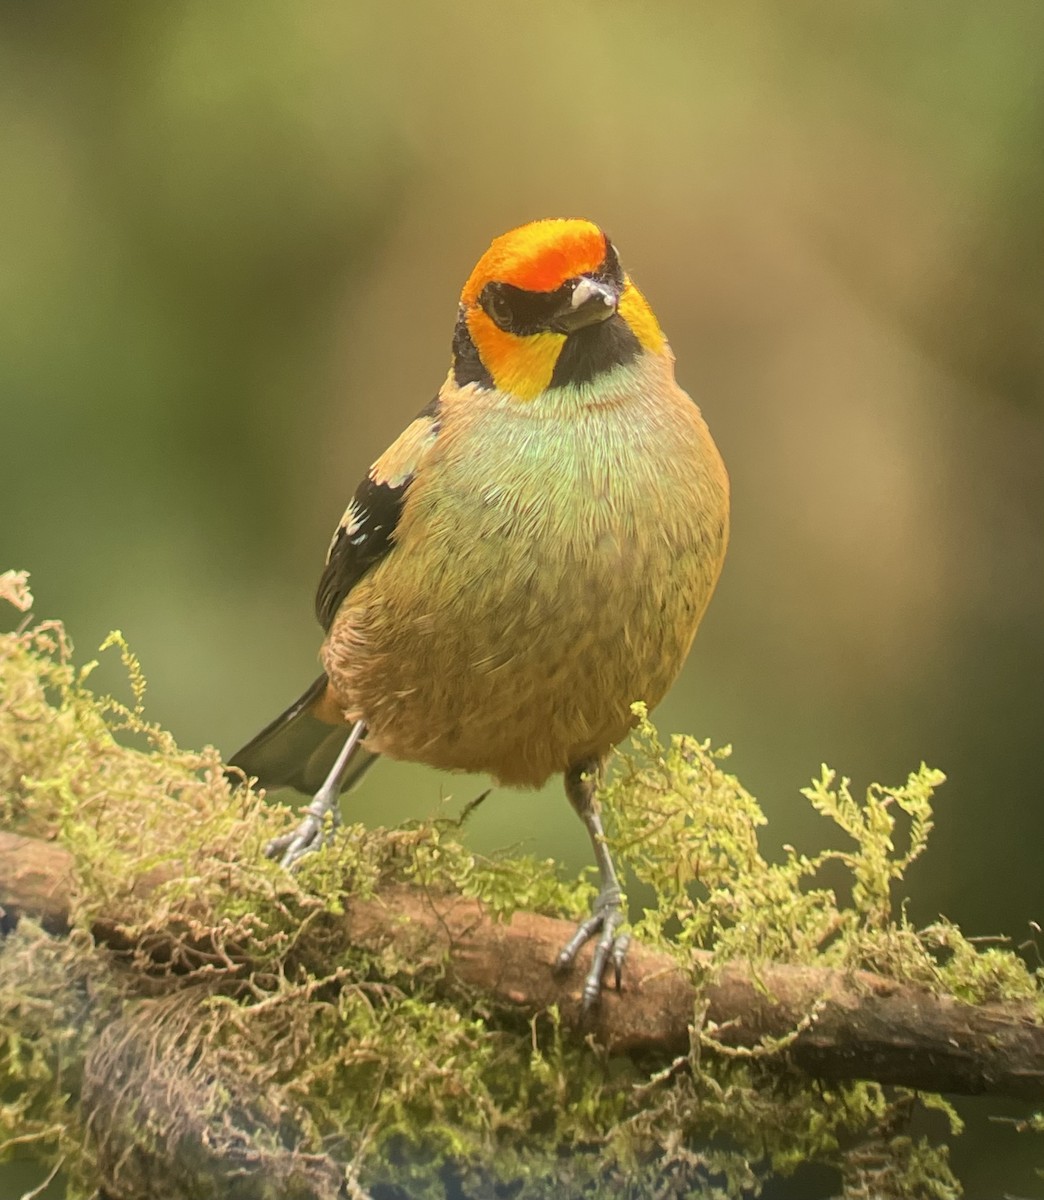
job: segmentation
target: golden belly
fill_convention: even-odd
[[[698,588],[693,577],[651,580],[647,571],[607,570],[606,562],[568,563],[568,569],[553,576],[518,578],[516,588],[463,588],[454,596],[439,596],[410,615],[388,621],[387,605],[363,595],[343,613],[324,648],[323,659],[335,691],[350,718],[367,721],[369,748],[395,757],[453,770],[488,772],[503,783],[536,786],[580,759],[603,754],[625,736],[632,724],[630,704],[637,699],[656,704],[682,666],[699,619]],[[359,590],[377,592],[379,580]]]

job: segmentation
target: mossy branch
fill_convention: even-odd
[[[939,773],[922,766],[899,787],[869,787],[862,798],[825,768],[805,793],[843,849],[761,851],[762,809],[710,749],[684,736],[663,745],[640,709],[633,749],[621,754],[600,794],[616,862],[655,899],[638,917],[622,995],[608,991],[597,1015],[583,1021],[577,1003],[582,972],[556,980],[550,966],[594,890],[589,878],[563,882],[554,862],[504,856],[484,860],[459,843],[459,822],[437,819],[388,830],[349,826],[292,876],[264,858],[263,844],[297,819],[291,811],[228,779],[217,751],[187,752],[144,716],[145,676],[120,635],[112,635],[131,685],[129,705],[90,690],[92,663],[76,668],[61,624],[24,622],[0,640],[0,1158],[32,1150],[50,1169],[61,1163],[70,1200],[106,1193],[115,1197],[333,1200],[344,1196],[482,1197],[505,1187],[516,1200],[558,1195],[750,1195],[768,1176],[815,1163],[835,1169],[839,1195],[949,1200],[958,1192],[942,1145],[910,1125],[915,1108],[939,1108],[956,1136],[961,1121],[935,1091],[1044,1097],[1044,1004],[1040,974],[1008,947],[980,944],[946,921],[918,931],[894,900],[906,866],[926,848]],[[0,596],[26,612],[31,602],[23,574],[0,575]],[[824,881],[848,873],[848,903]]]
[[[1044,1029],[1028,1001],[972,1005],[866,971],[783,964],[714,963],[710,952],[692,952],[696,977],[709,972],[702,986],[672,957],[635,945],[629,958],[624,992],[607,992],[598,1014],[584,1019],[579,1008],[581,969],[569,980],[554,979],[551,968],[572,927],[567,921],[517,911],[505,922],[496,921],[477,900],[391,884],[366,898],[348,900],[343,913],[327,923],[326,938],[332,962],[355,950],[379,956],[391,947],[418,963],[441,964],[442,990],[458,994],[465,988],[530,1018],[557,1004],[564,1027],[592,1034],[613,1054],[649,1056],[664,1065],[688,1053],[695,1011],[703,1018],[697,1031],[700,1047],[712,1054],[776,1054],[778,1066],[795,1065],[814,1077],[833,1080],[866,1079],[928,1091],[992,1095],[1044,1102]],[[52,931],[68,929],[74,857],[57,845],[0,832],[0,909],[32,915]],[[93,919],[92,931],[99,942],[115,950],[128,950],[127,930],[136,917],[116,899]],[[161,964],[186,953],[185,929],[192,916],[190,903],[182,913],[173,912],[169,938],[154,930],[147,949]],[[174,876],[157,870],[137,885],[137,901]]]

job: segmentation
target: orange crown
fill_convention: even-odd
[[[605,259],[607,240],[605,234],[592,222],[582,219],[545,219],[529,223],[495,238],[478,262],[466,283],[461,294],[462,303],[469,306],[475,303],[486,284],[492,281],[505,282],[525,290],[538,292],[553,291],[570,278],[596,270]]]

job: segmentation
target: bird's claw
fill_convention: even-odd
[[[591,916],[580,922],[574,935],[558,955],[555,966],[556,973],[564,972],[572,966],[578,952],[589,940],[598,935],[594,948],[591,967],[585,979],[582,994],[582,1010],[588,1014],[598,1005],[601,996],[603,974],[608,963],[612,963],[616,990],[621,991],[623,965],[631,939],[629,933],[617,933],[625,919],[620,891],[615,888],[608,892],[600,894],[595,902]]]
[[[283,869],[289,869],[307,854],[317,852],[329,841],[333,831],[339,823],[336,806],[331,809],[314,803],[305,810],[305,816],[294,831],[268,841],[265,850],[266,857],[279,860]],[[324,828],[326,814],[330,813],[332,828],[328,834]]]

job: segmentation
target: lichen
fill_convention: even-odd
[[[775,1044],[744,1056],[720,1054],[697,1008],[691,1050],[669,1067],[609,1056],[592,1041],[566,1033],[554,1008],[527,1023],[482,997],[452,996],[439,986],[442,965],[393,942],[380,954],[333,948],[329,925],[351,901],[395,880],[474,897],[499,918],[518,908],[574,916],[594,895],[590,875],[563,882],[552,861],[475,855],[462,844],[456,821],[428,821],[389,831],[351,825],[292,877],[264,857],[264,842],[290,824],[293,813],[227,778],[218,751],[187,752],[145,716],[144,674],[121,636],[110,637],[129,675],[130,703],[91,692],[92,663],[77,669],[61,624],[48,622],[0,637],[0,828],[58,840],[73,855],[75,882],[69,935],[53,937],[24,920],[0,952],[0,1158],[31,1148],[43,1163],[62,1163],[72,1200],[123,1171],[125,1195],[155,1150],[166,1148],[175,1167],[155,1195],[204,1195],[203,1176],[269,1163],[291,1147],[296,1156],[275,1185],[242,1195],[308,1194],[324,1155],[345,1167],[354,1188],[387,1197],[602,1195],[736,1197],[755,1194],[766,1177],[814,1163],[835,1167],[844,1194],[939,1199],[960,1195],[943,1146],[910,1131],[916,1105],[941,1107],[955,1137],[960,1123],[945,1102],[867,1083],[828,1086],[782,1067]],[[756,801],[722,765],[726,755],[684,736],[663,744],[641,709],[635,736],[601,789],[609,842],[624,873],[657,897],[634,922],[634,935],[690,964],[694,948],[713,952],[712,966],[738,959],[870,968],[970,999],[1041,1000],[1039,982],[1011,949],[976,944],[949,923],[914,930],[895,896],[907,865],[925,851],[940,774],[922,765],[898,788],[870,787],[861,801],[825,767],[804,795],[849,844],[810,857],[784,846],[779,862],[766,857],[758,840],[766,821]],[[116,908],[123,914],[120,955],[98,949],[89,932],[93,921]],[[827,863],[846,869],[851,894],[844,904],[821,879]],[[215,1153],[198,1161],[184,1149],[197,1143],[202,1119]],[[162,962],[148,951],[173,932],[172,950]],[[139,1087],[141,1061],[165,1084]]]

